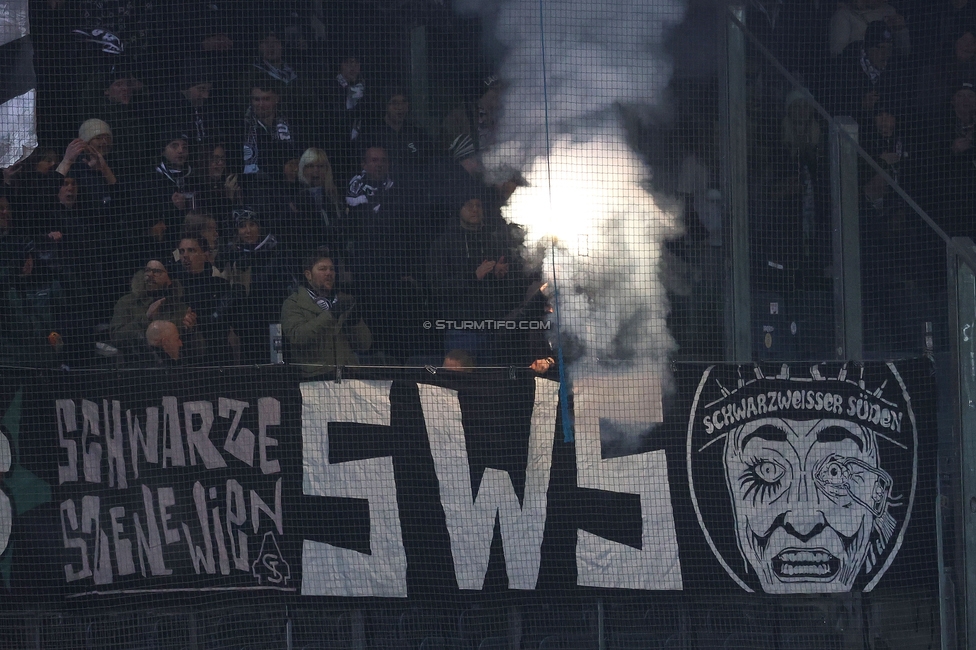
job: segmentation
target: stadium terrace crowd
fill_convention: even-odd
[[[800,349],[766,349],[760,329],[753,347],[766,353],[819,359],[833,350],[833,275],[829,129],[816,104],[833,116],[850,116],[856,124],[859,143],[869,158],[859,157],[858,182],[865,344],[879,354],[919,353],[926,321],[931,321],[945,299],[945,245],[868,160],[875,162],[950,236],[976,237],[973,205],[976,194],[976,0],[847,0],[843,1],[757,0],[746,4],[746,27],[800,83],[794,86],[750,40],[746,39],[746,102],[748,154],[748,210],[753,307],[764,306],[752,319],[780,328],[797,325],[801,334],[787,339]],[[719,117],[701,106],[720,103],[699,85],[685,83],[676,93],[680,167],[673,191],[688,196],[688,236],[715,247],[722,244],[723,210],[720,177],[723,162],[714,125]],[[696,339],[721,340],[721,315],[713,316],[714,328],[691,327],[691,334],[676,333],[682,346],[696,345]],[[713,300],[720,303],[724,270],[718,270]],[[779,309],[779,323],[770,318],[771,304]],[[720,346],[706,353],[722,354]]]
[[[520,263],[518,231],[506,225],[499,210],[520,179],[497,186],[484,183],[477,153],[491,140],[500,89],[491,77],[450,113],[436,139],[411,122],[410,96],[395,65],[365,58],[385,32],[363,28],[349,47],[328,39],[328,17],[292,2],[139,3],[133,0],[64,2],[49,0],[31,7],[37,71],[39,147],[24,161],[5,170],[0,205],[1,363],[20,366],[85,367],[108,357],[127,367],[269,363],[276,352],[315,375],[335,365],[440,365],[447,354],[455,366],[529,365],[542,375],[555,363],[541,330],[462,329],[465,323],[511,320],[543,323],[548,308],[537,277]]]
[[[342,10],[307,1],[216,0],[202,3],[119,0],[35,0],[30,8],[37,80],[38,148],[25,161],[4,170],[0,204],[0,364],[79,368],[100,363],[100,354],[126,366],[269,363],[279,324],[286,362],[305,364],[312,375],[333,364],[531,365],[540,374],[555,365],[547,341],[538,330],[425,329],[430,322],[545,321],[548,306],[536,272],[521,261],[519,230],[504,221],[500,208],[522,181],[517,176],[497,186],[484,182],[479,153],[491,144],[502,90],[492,77],[456,94],[457,104],[435,131],[412,122],[407,63],[391,53],[403,26],[380,4]],[[757,0],[749,4],[747,25],[808,88],[791,88],[757,55],[749,69],[749,212],[754,291],[770,290],[802,303],[829,276],[830,232],[826,125],[813,106],[814,98],[832,114],[853,116],[865,151],[952,235],[975,236],[972,217],[976,168],[976,0],[851,0],[841,3]],[[860,185],[865,285],[878,308],[865,308],[866,328],[904,321],[890,310],[917,302],[918,313],[940,293],[937,242],[874,167],[861,163]],[[677,153],[669,192],[688,196],[687,240],[698,238],[705,250],[719,250],[723,240],[718,148],[700,97],[675,88]],[[699,308],[688,321],[682,346],[720,338],[717,314]],[[721,264],[698,261],[716,271],[706,303],[720,305]],[[772,268],[789,280],[765,281]],[[911,338],[915,324],[892,336]]]

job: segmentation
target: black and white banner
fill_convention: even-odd
[[[620,594],[667,590],[803,594],[931,587],[936,582],[934,389],[927,360],[896,364],[824,364],[800,366],[675,366],[677,390],[663,402],[663,421],[616,458],[600,435],[607,386],[579,386],[574,399],[573,442],[564,442],[558,385],[545,379],[422,371],[303,383],[287,368],[214,372],[2,376],[0,458],[0,575],[4,593],[30,598],[206,592],[257,592],[298,599],[313,597],[449,600],[465,593],[533,592],[563,598],[593,590]]]
[[[33,67],[33,52],[29,33],[28,0],[8,0],[0,5],[0,127],[0,169],[7,168],[30,154],[37,145],[35,122],[35,106],[36,82]]]

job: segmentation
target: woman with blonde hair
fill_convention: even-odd
[[[289,222],[280,234],[286,242],[296,251],[324,246],[328,246],[334,249],[337,243],[337,233],[345,213],[345,209],[334,181],[331,163],[326,152],[319,148],[308,148],[299,159],[298,177],[303,189],[288,206],[290,217]]]

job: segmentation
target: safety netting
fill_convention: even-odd
[[[675,0],[588,2],[371,0],[359,3],[230,1],[22,0],[1,7],[0,168],[0,646],[15,648],[333,648],[460,649],[829,648],[934,647],[947,628],[945,550],[954,545],[938,511],[935,357],[948,347],[946,240],[966,232],[966,126],[945,152],[938,132],[921,131],[922,98],[944,109],[936,91],[895,84],[841,102],[860,69],[870,84],[888,83],[888,70],[866,54],[839,59],[819,49],[828,25],[783,3],[754,2],[747,11]],[[881,46],[922,84],[924,30],[902,52],[904,23],[887,15]],[[811,45],[800,57],[788,40]]]

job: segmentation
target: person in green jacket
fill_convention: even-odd
[[[304,272],[306,285],[287,298],[283,305],[281,316],[282,332],[288,347],[288,355],[291,362],[303,366],[303,375],[310,377],[332,370],[335,366],[354,365],[358,362],[355,352],[363,352],[369,349],[372,343],[372,335],[362,319],[354,297],[335,290],[336,274],[334,265],[329,253],[321,251],[310,256],[306,261]]]
[[[147,327],[154,320],[167,320],[177,327],[185,343],[195,343],[197,316],[182,298],[182,286],[171,278],[162,262],[154,259],[147,263],[145,269],[134,276],[132,282],[132,291],[116,303],[110,329],[112,344],[124,354],[124,364],[130,366],[138,366],[145,363],[151,352],[146,336]]]

